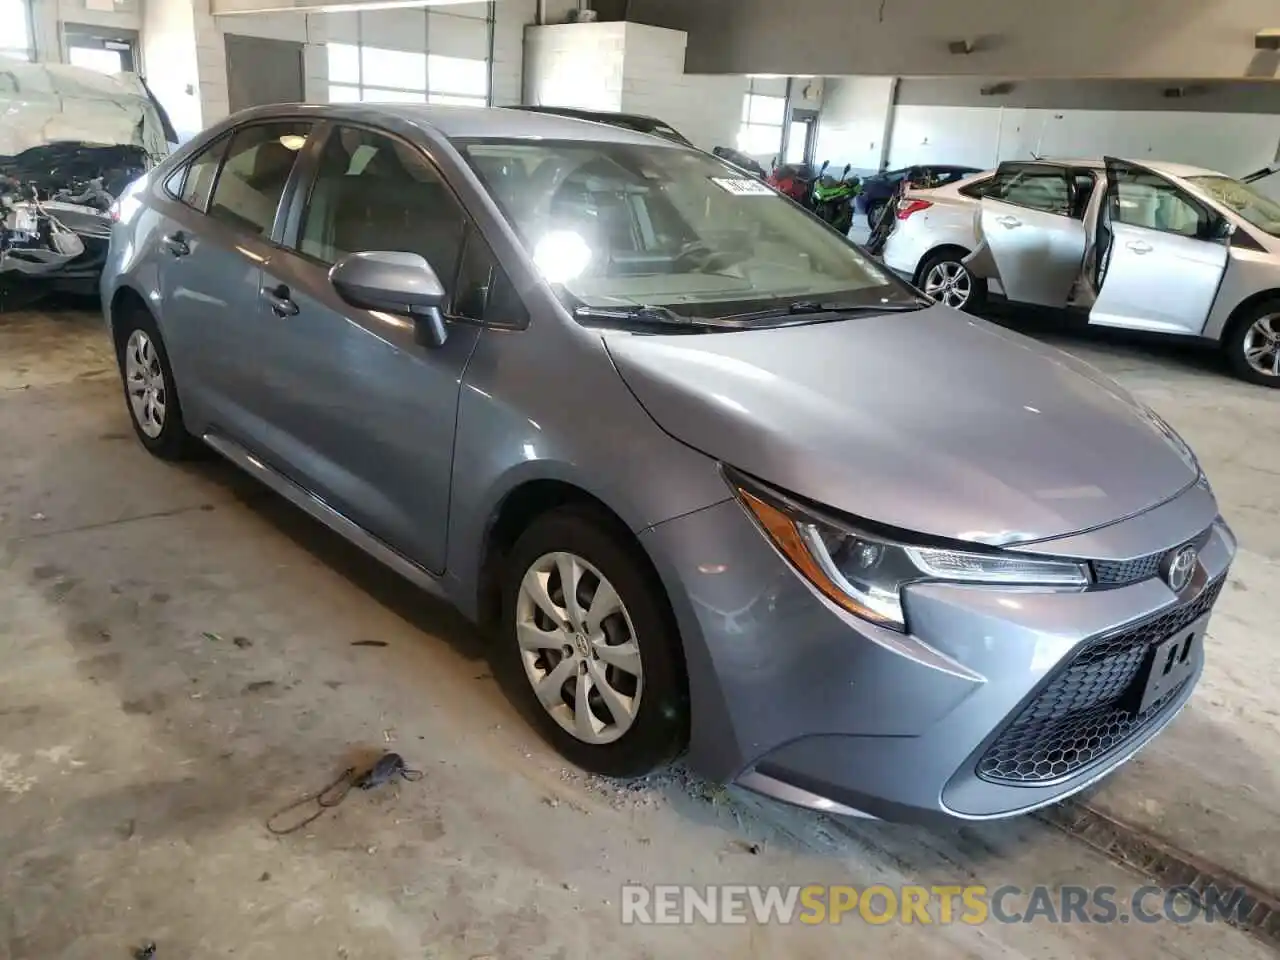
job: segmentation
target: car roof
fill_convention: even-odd
[[[1122,158],[1126,162],[1150,169],[1164,175],[1179,178],[1202,176],[1223,176],[1223,174],[1206,168],[1173,162],[1144,159],[1136,160]],[[1085,159],[1055,158],[1044,157],[1025,161],[1005,161],[1032,164],[1038,163],[1103,170],[1106,165],[1105,160],[1097,158]]]
[[[228,118],[231,123],[268,119],[284,115],[296,116],[301,113],[322,119],[343,120],[376,124],[381,120],[398,119],[423,128],[429,128],[449,139],[491,138],[568,140],[679,147],[680,145],[664,138],[594,121],[548,113],[496,107],[445,106],[409,103],[344,103],[340,104],[280,104],[251,108]]]

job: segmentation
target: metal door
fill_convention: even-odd
[[[1207,321],[1227,266],[1229,251],[1225,233],[1216,229],[1222,218],[1168,179],[1140,165],[1107,158],[1107,194],[1098,217],[1099,291],[1089,319],[1094,324],[1185,334],[1199,334]]]
[[[248,107],[268,104],[305,102],[303,43],[291,41],[227,34],[225,38],[228,84],[228,98],[230,110],[234,112]]]
[[[981,201],[979,247],[967,262],[974,274],[998,280],[1010,301],[1064,308],[1080,275],[1086,248],[1086,234],[1083,222],[1071,216],[1073,187],[1065,168],[1039,164],[1003,164]]]

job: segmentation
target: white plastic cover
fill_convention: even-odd
[[[27,63],[0,58],[0,156],[13,156],[29,148],[61,141],[76,141],[94,145],[139,145],[157,161],[169,152],[160,119],[139,78],[132,74],[107,75],[72,65],[45,63]]]

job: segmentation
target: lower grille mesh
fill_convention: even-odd
[[[1059,779],[1076,773],[1115,750],[1160,717],[1184,690],[1185,683],[1149,707],[1145,714],[1137,714],[1133,688],[1151,648],[1197,620],[1210,610],[1222,589],[1222,578],[1208,585],[1194,601],[1115,635],[1098,638],[1085,644],[1077,654],[1017,716],[983,755],[978,766],[978,775],[988,781],[1015,784],[1031,784]]]

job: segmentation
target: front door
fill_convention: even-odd
[[[296,231],[264,264],[256,320],[262,333],[254,346],[273,383],[258,414],[270,430],[265,452],[279,468],[377,538],[433,573],[444,569],[455,422],[463,372],[482,329],[474,322],[451,321],[446,343],[436,348],[419,343],[411,318],[356,308],[342,301],[328,280],[329,267],[343,256],[357,251],[388,250],[419,253],[431,264],[448,291],[453,291],[468,219],[436,169],[418,149],[389,135],[351,127],[334,127],[326,138],[309,194]]]
[[[1089,320],[1094,324],[1185,334],[1198,334],[1203,330],[1227,266],[1229,253],[1223,218],[1169,180],[1138,164],[1107,158],[1107,193],[1098,218],[1094,283],[1099,289]]]
[[[1072,201],[1074,184],[1067,168],[1050,164],[1032,163],[1003,163],[981,199],[979,248],[965,261],[975,275],[998,280],[1010,301],[1054,307],[1065,307],[1080,273],[1086,249],[1086,231]]]

